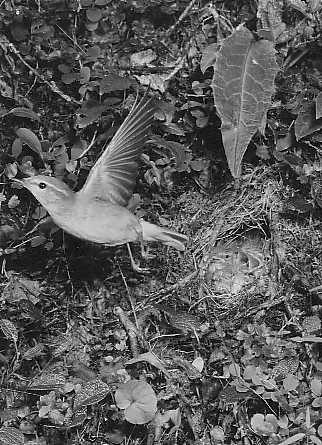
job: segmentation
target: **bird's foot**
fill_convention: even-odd
[[[149,272],[149,269],[143,268],[142,268],[135,262],[130,248],[129,243],[127,243],[127,247],[129,254],[132,268],[135,272],[143,274]]]
[[[138,265],[134,262],[135,263],[131,263],[132,269],[136,272],[140,274],[147,274],[149,273],[149,269],[147,268],[143,268]]]

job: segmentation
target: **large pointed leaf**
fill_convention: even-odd
[[[271,103],[271,98],[274,88],[274,81],[278,68],[275,58],[275,51],[272,42],[265,40],[256,40],[251,32],[243,26],[239,26],[232,35],[225,39],[221,48],[217,55],[212,86],[217,112],[222,122],[222,134],[224,147],[230,170],[235,179],[240,176],[242,159],[250,141],[257,129],[262,128],[269,107]]]

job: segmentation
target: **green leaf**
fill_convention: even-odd
[[[225,439],[225,435],[224,431],[222,427],[217,426],[213,428],[212,428],[209,433],[214,442],[215,443],[217,444],[224,443]]]
[[[171,152],[175,159],[176,165],[176,170],[179,172],[189,171],[189,163],[191,159],[191,153],[184,145],[174,141],[168,141],[161,137],[156,135],[154,135],[151,139],[153,143],[159,146],[167,149]]]
[[[140,362],[144,361],[155,367],[169,377],[169,375],[165,368],[165,364],[154,354],[151,352],[147,352],[141,354],[134,358],[129,360],[125,363],[125,367],[126,366]]]
[[[89,67],[85,66],[81,68],[80,73],[80,79],[79,79],[81,84],[86,83],[90,80],[90,76],[91,72]]]
[[[83,424],[87,417],[87,407],[82,407],[79,409],[74,413],[72,418],[67,422],[66,426],[71,427],[79,426]]]
[[[37,247],[44,244],[47,240],[47,238],[46,237],[42,235],[38,235],[38,236],[33,237],[30,242],[31,247]]]
[[[310,435],[309,438],[311,442],[315,445],[322,445],[322,441],[315,435]]]
[[[212,85],[217,112],[222,122],[222,134],[224,147],[229,167],[233,177],[238,178],[241,173],[241,163],[249,142],[258,129],[262,128],[266,114],[271,104],[271,96],[274,90],[274,82],[278,67],[275,58],[275,50],[272,42],[265,40],[256,40],[251,32],[241,24],[223,43],[216,60]]]
[[[48,371],[39,376],[35,377],[29,386],[29,388],[36,390],[42,391],[44,390],[48,391],[52,391],[56,389],[63,388],[66,382],[65,375],[60,371],[51,372],[53,371]]]
[[[13,98],[13,92],[11,87],[4,81],[0,79],[0,93],[3,97],[12,98]]]
[[[0,429],[0,441],[2,445],[23,445],[24,443],[24,434],[17,429],[12,427],[3,427],[1,428]]]
[[[213,43],[209,45],[203,50],[202,57],[200,63],[200,68],[203,74],[209,67],[214,66],[219,46],[218,43]]]
[[[18,339],[18,332],[15,326],[10,320],[6,319],[0,319],[0,328],[4,334],[7,339],[11,339],[14,343],[17,343]]]
[[[290,340],[295,342],[302,343],[307,342],[318,343],[322,343],[322,337],[318,337],[313,335],[309,336],[305,336],[301,337],[297,336],[295,337],[291,337]]]
[[[299,441],[303,439],[306,435],[305,433],[298,433],[293,436],[292,436],[285,440],[279,443],[278,445],[290,445]]]
[[[126,77],[122,77],[118,75],[114,74],[109,74],[102,79],[99,84],[99,94],[101,95],[115,91],[122,91],[127,89],[131,87],[132,86],[136,85],[136,83],[133,79]]]
[[[244,370],[243,374],[243,378],[246,380],[252,380],[256,375],[257,377],[257,368],[253,365],[247,365]]]
[[[28,118],[32,120],[40,121],[40,116],[32,110],[27,108],[19,107],[18,107],[11,109],[8,113],[8,114],[12,114],[16,116]]]
[[[318,397],[314,399],[312,403],[312,407],[317,408],[321,408],[322,406],[322,397]]]
[[[322,118],[316,118],[316,106],[315,102],[308,102],[303,105],[296,119],[294,128],[295,130],[295,135],[298,141],[299,140],[306,137],[317,131],[321,130],[322,126]]]
[[[270,436],[277,431],[277,420],[275,416],[273,416],[275,420],[272,420],[272,417],[265,416],[260,413],[256,413],[251,419],[251,426],[254,431],[258,434],[264,436]]]
[[[228,370],[229,368],[229,372],[231,376],[240,377],[240,366],[236,363],[232,363],[231,365],[230,363]]]
[[[310,386],[312,393],[316,396],[321,396],[322,394],[322,383],[321,379],[317,378],[313,378],[310,384]]]
[[[110,390],[110,386],[98,379],[96,379],[85,383],[82,387],[80,392],[76,395],[74,403],[74,411],[82,407],[98,403],[102,400],[109,394]]]
[[[15,163],[8,163],[5,168],[5,175],[10,179],[14,178],[17,174],[18,170],[17,164]],[[20,184],[14,184],[18,187],[16,188],[21,188]]]
[[[93,9],[87,9],[86,12],[87,19],[92,22],[98,22],[102,17],[102,13],[100,9],[96,8],[91,8]]]
[[[42,157],[42,149],[41,144],[37,136],[30,130],[26,128],[20,128],[16,130],[16,135],[20,138],[21,142],[27,145],[36,153],[41,157]]]
[[[146,382],[135,380],[130,380],[119,387],[115,394],[116,405],[121,409],[125,409],[124,414],[127,421],[134,424],[143,424],[147,423],[153,419],[157,410],[157,399],[153,388]]]
[[[95,45],[94,46],[87,49],[86,60],[87,62],[91,62],[96,61],[99,57],[101,53],[99,46]]]
[[[83,103],[81,108],[78,110],[77,123],[78,127],[80,128],[84,128],[92,123],[101,117],[101,114],[105,111],[107,107],[105,104],[101,104],[94,100],[90,99]]]
[[[299,381],[293,374],[289,375],[283,380],[283,385],[284,389],[288,392],[296,390],[297,386],[299,385]]]

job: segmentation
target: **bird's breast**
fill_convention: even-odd
[[[57,225],[67,232],[79,238],[102,244],[111,245],[118,245],[139,240],[142,236],[142,229],[138,218],[127,209],[127,208],[104,201],[95,199],[91,200],[85,200],[76,200],[71,207],[63,212],[50,212],[53,219]]]

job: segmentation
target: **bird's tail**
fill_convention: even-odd
[[[180,251],[185,251],[185,244],[188,239],[185,235],[181,234],[145,221],[144,220],[140,220],[142,228],[143,236],[143,241],[159,241],[166,245],[173,247]]]

